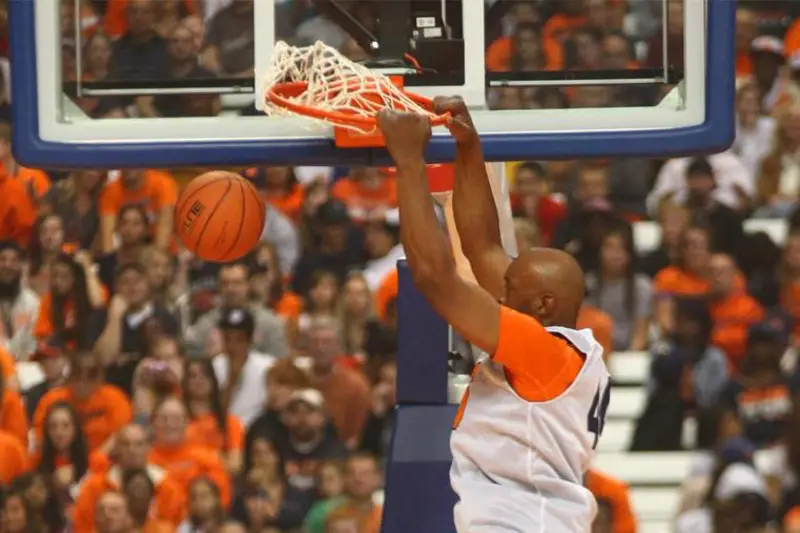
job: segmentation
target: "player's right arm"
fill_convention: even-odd
[[[453,209],[456,228],[461,241],[461,248],[470,265],[477,282],[498,300],[504,295],[504,275],[511,261],[503,248],[498,213],[486,168],[479,137],[474,127],[466,105],[460,97],[434,99],[434,108],[437,113],[450,112],[453,118],[448,127],[456,141],[455,180],[453,195]]]

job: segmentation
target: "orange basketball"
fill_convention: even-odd
[[[236,260],[251,251],[259,241],[265,222],[266,213],[264,202],[259,192],[244,178],[236,174],[223,171],[213,171],[201,175],[191,181],[180,194],[175,210],[175,221],[176,233],[185,247],[203,260],[221,262]]]

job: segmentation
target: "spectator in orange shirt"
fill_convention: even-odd
[[[263,190],[267,201],[292,221],[296,222],[300,221],[301,210],[305,196],[303,188],[297,180],[292,167],[267,167],[263,168],[251,168],[244,172],[244,176],[255,183],[258,190]]]
[[[0,485],[7,486],[16,478],[27,471],[28,467],[28,463],[24,445],[19,440],[17,436],[0,429],[0,457],[3,457],[0,461]]]
[[[97,533],[133,533],[137,530],[126,499],[124,495],[114,490],[109,490],[99,496],[96,507],[93,511],[93,525],[96,525],[96,529]]]
[[[636,519],[631,506],[629,491],[627,485],[618,479],[591,468],[585,475],[584,482],[585,486],[592,492],[599,504],[604,503],[610,505],[611,525],[610,533],[636,533],[637,527]]]
[[[31,231],[36,219],[37,214],[35,205],[31,200],[23,184],[19,181],[10,176],[0,174],[0,198],[4,198],[0,205],[0,240],[10,240],[24,247],[30,239]]]
[[[179,398],[169,397],[156,407],[152,421],[153,435],[152,449],[149,455],[149,462],[159,466],[168,472],[169,476],[180,484],[186,494],[193,478],[200,476],[205,476],[212,480],[220,489],[221,496],[226,508],[230,505],[231,497],[230,480],[224,464],[216,453],[189,441],[187,431],[189,422],[187,409]]]
[[[30,169],[22,166],[17,163],[13,156],[11,148],[12,136],[12,128],[9,123],[0,121],[0,164],[2,167],[0,171],[8,177],[18,181],[23,185],[33,205],[38,205],[40,199],[47,193],[51,186],[49,176],[44,172],[40,170]]]
[[[576,329],[590,329],[592,332],[596,341],[603,347],[604,353],[602,355],[607,362],[613,350],[612,332],[614,327],[612,318],[602,310],[592,306],[585,304],[581,308],[577,320]]]
[[[751,76],[753,69],[750,48],[752,42],[756,36],[758,31],[758,17],[756,13],[752,8],[745,6],[738,6],[736,13],[736,38],[735,42],[736,52],[736,74],[737,78]]]
[[[23,402],[21,397],[17,391],[5,389],[4,378],[0,379],[0,430],[16,437],[24,447],[28,445],[28,422]]]
[[[511,36],[502,36],[491,43],[486,52],[486,62],[487,70],[495,72],[509,70],[509,67],[513,53],[514,48]],[[542,21],[541,15],[538,10],[536,4],[524,2],[516,2],[511,4],[508,13],[505,14],[504,23],[512,26],[511,30],[512,34],[516,31],[516,28],[522,25],[541,25]]]
[[[50,291],[43,296],[37,323],[34,330],[36,337],[40,339],[57,335],[69,344],[83,348],[91,345],[96,335],[93,320],[96,316],[95,311],[105,306],[108,294],[97,276],[91,256],[86,251],[81,251],[74,258],[62,252],[53,263],[51,275]]]
[[[141,204],[150,219],[154,245],[167,250],[172,243],[174,210],[177,199],[177,186],[172,176],[164,172],[153,170],[139,170],[123,170],[120,178],[105,185],[99,200],[101,246],[104,253],[111,253],[114,249],[114,231],[117,226],[117,217],[123,206],[129,204]]]
[[[16,361],[13,356],[13,355],[0,345],[0,377],[2,380],[4,390],[19,391],[19,385],[16,373]]]
[[[173,526],[179,524],[185,514],[186,494],[182,485],[170,477],[164,469],[148,461],[150,447],[146,430],[139,425],[131,425],[122,429],[119,433],[112,456],[113,462],[98,463],[81,482],[73,513],[73,525],[76,532],[95,533],[95,508],[105,492],[120,492],[122,488],[122,480],[125,473],[141,469],[146,469],[155,488],[155,501],[151,509],[153,518],[170,522]]]
[[[736,285],[737,267],[729,256],[722,254],[716,254],[711,258],[710,267],[710,294],[711,298],[710,309],[714,325],[711,342],[725,353],[732,368],[737,370],[746,352],[746,342],[750,326],[763,318],[764,311],[760,304],[745,291]]]
[[[710,234],[707,228],[696,224],[685,229],[682,234],[678,260],[674,264],[660,270],[653,280],[653,289],[655,297],[654,319],[661,330],[663,335],[672,331],[674,320],[674,299],[680,297],[698,298],[707,295],[710,288],[707,277],[711,256]]]
[[[65,385],[51,389],[41,400],[34,415],[33,425],[37,436],[36,441],[43,442],[44,423],[51,406],[60,402],[68,402],[79,414],[90,451],[100,450],[107,453],[112,448],[114,435],[132,419],[132,408],[129,400],[122,391],[104,382],[104,371],[98,356],[90,352],[78,351],[72,355],[70,377]]]
[[[223,458],[228,470],[233,476],[241,472],[243,465],[244,428],[238,417],[224,411],[221,400],[219,384],[210,359],[187,361],[183,381],[183,395],[191,420],[187,429],[187,440],[194,444],[206,447]]]
[[[345,204],[353,220],[360,221],[365,220],[370,213],[377,210],[381,211],[397,207],[397,186],[395,176],[391,175],[387,169],[374,167],[358,167],[352,169],[349,177],[341,179],[335,183],[331,191],[331,196]]]
[[[129,470],[123,474],[121,492],[126,498],[128,508],[138,533],[175,533],[175,526],[167,521],[159,520],[151,516],[151,510],[156,494],[155,485],[150,474],[146,468]]]

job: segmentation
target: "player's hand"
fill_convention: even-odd
[[[458,96],[451,97],[436,97],[433,101],[433,109],[436,114],[450,113],[451,117],[446,126],[449,130],[457,143],[470,143],[478,138],[477,132],[466,104],[462,98]]]
[[[409,112],[400,112],[390,109],[384,109],[378,113],[377,118],[378,126],[383,134],[387,149],[395,162],[399,166],[406,164],[416,164],[424,159],[424,150],[431,136],[431,125],[428,117]]]

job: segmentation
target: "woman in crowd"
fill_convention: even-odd
[[[183,398],[186,403],[191,421],[187,430],[187,438],[191,441],[209,448],[224,458],[229,472],[235,476],[241,472],[243,465],[244,437],[244,427],[237,417],[224,411],[218,381],[210,359],[187,361],[185,369],[183,383]]]
[[[61,501],[70,501],[69,496],[58,492],[58,487],[54,487],[49,483],[47,478],[40,473],[29,473],[18,478],[12,485],[12,491],[17,491],[23,495],[32,513],[32,519],[36,524],[36,529],[46,533],[61,533],[66,531],[67,521]]]
[[[290,291],[286,284],[286,276],[282,269],[274,246],[267,242],[262,242],[254,253],[254,257],[256,265],[252,279],[252,289],[253,295],[257,302],[264,305],[285,320],[289,321],[296,320],[302,311],[303,301],[298,295]]]
[[[63,220],[66,234],[65,239],[68,246],[92,251],[97,251],[96,238],[98,234],[99,218],[97,209],[99,196],[107,177],[107,172],[100,170],[83,170],[72,172],[65,178],[54,184],[46,195],[44,210],[58,214]]]
[[[385,355],[393,351],[393,347],[382,324],[377,319],[374,312],[372,295],[365,278],[360,272],[353,272],[346,278],[339,301],[339,309],[338,314],[342,327],[342,335],[344,352],[350,356],[355,366],[359,366],[374,356]]]
[[[763,161],[760,172],[757,176],[758,199],[761,206],[754,216],[782,218],[786,216],[800,197],[800,162],[797,156],[797,152],[800,147],[800,103],[794,103],[780,113],[771,151]]]
[[[86,473],[89,468],[89,452],[77,413],[68,402],[58,402],[51,407],[45,418],[44,440],[41,444],[41,451],[33,455],[31,466],[48,477],[56,489],[66,494],[77,484]]]
[[[195,477],[190,484],[188,492],[188,509],[187,518],[179,526],[176,533],[203,533],[214,531],[216,527],[222,524],[225,518],[225,511],[220,496],[220,491],[216,484],[208,478],[202,477]]]
[[[109,290],[113,293],[116,270],[119,265],[130,263],[138,263],[141,259],[141,253],[149,241],[149,225],[147,211],[139,204],[128,204],[121,208],[116,219],[117,221],[116,233],[119,239],[118,247],[114,252],[98,257],[97,261],[100,279]]]
[[[320,316],[335,317],[340,287],[338,278],[331,272],[322,270],[315,272],[312,276],[307,298],[305,300],[303,312],[297,318],[295,324],[291,327],[292,333],[290,338],[297,344],[302,345],[305,338],[305,334],[313,319]]]
[[[50,289],[50,271],[55,260],[64,250],[65,240],[64,223],[62,218],[54,213],[43,215],[38,219],[33,230],[33,238],[30,243],[28,269],[29,285],[40,295],[44,294]]]
[[[598,262],[599,270],[586,276],[588,295],[587,303],[608,313],[614,321],[613,346],[614,350],[643,350],[648,346],[649,324],[651,313],[651,281],[645,276],[637,273],[635,252],[632,227],[627,224],[621,225],[611,230],[603,237]]]
[[[0,513],[0,531],[7,533],[50,533],[45,528],[43,524],[37,524],[33,513],[29,504],[21,491],[8,491],[4,496],[2,508],[2,513]]]

